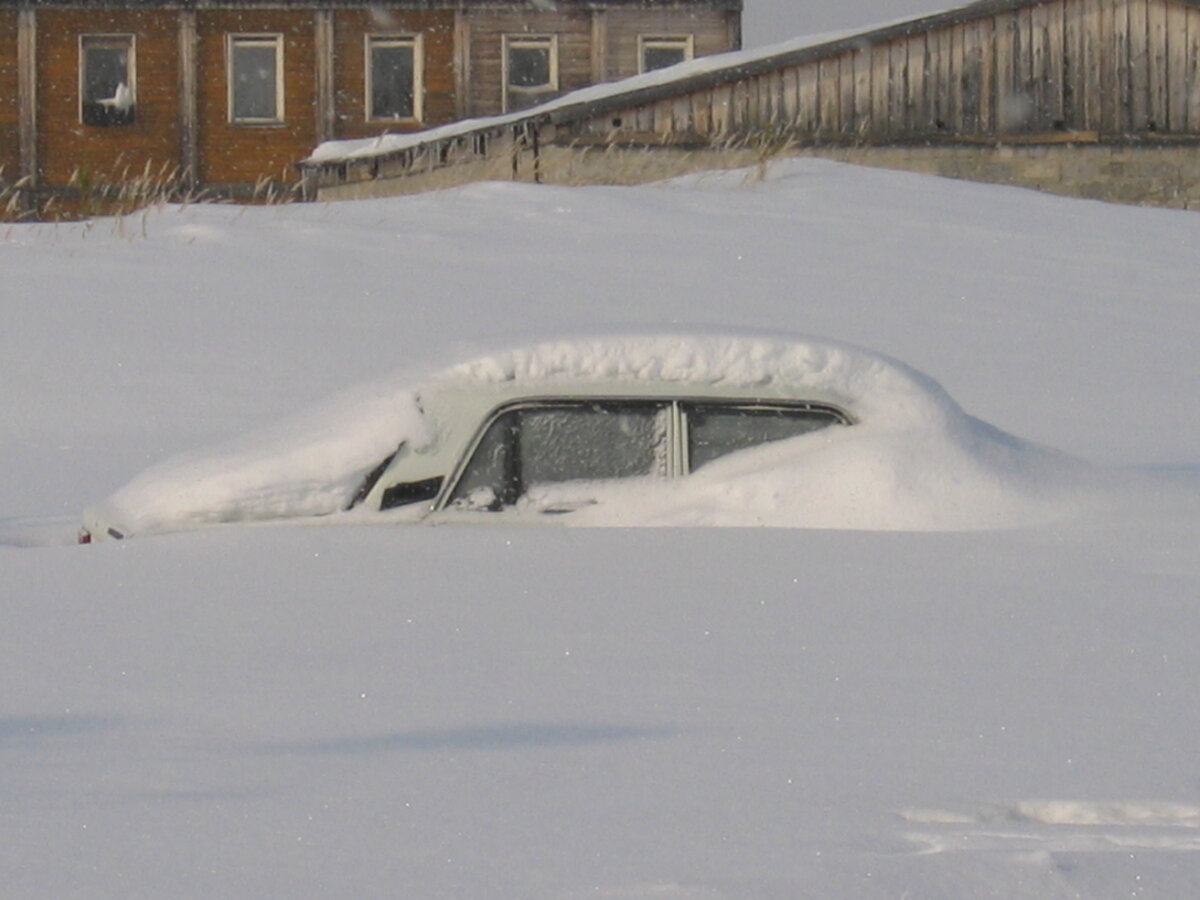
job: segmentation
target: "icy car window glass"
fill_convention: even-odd
[[[752,406],[684,405],[688,428],[688,455],[691,470],[695,470],[717,458],[744,449],[805,434],[835,424],[844,423],[844,419],[833,411],[817,408],[792,408],[780,406]]]
[[[545,405],[510,410],[493,421],[476,448],[451,497],[451,504],[491,508],[513,504],[533,486],[574,481],[593,481],[666,474],[667,404],[646,402],[616,403],[590,403]],[[478,498],[487,498],[488,504],[477,502]]]

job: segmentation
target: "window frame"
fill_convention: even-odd
[[[369,33],[364,35],[364,119],[369,122],[388,123],[420,123],[424,121],[424,42],[422,33]],[[412,86],[413,90],[412,115],[407,117],[377,116],[373,115],[373,66],[372,51],[377,47],[407,47],[412,49],[413,59]]]
[[[478,454],[497,425],[507,417],[542,410],[554,411],[567,409],[584,410],[600,408],[615,412],[626,406],[631,409],[652,411],[654,417],[664,416],[665,430],[660,472],[657,477],[670,477],[674,475],[673,462],[677,455],[674,443],[678,431],[675,412],[670,399],[648,397],[644,398],[552,398],[530,401],[519,401],[503,405],[492,412],[478,430],[455,470],[442,504],[452,505],[461,486]],[[528,487],[523,471],[525,463],[520,453],[520,419],[505,440],[505,482],[497,496],[501,508],[512,507],[524,494],[524,489]],[[565,482],[579,479],[561,479]],[[646,473],[654,478],[656,473]]]
[[[674,49],[679,48],[683,50],[684,56],[681,62],[691,61],[694,57],[694,34],[644,34],[638,36],[638,73],[643,74],[649,71],[656,71],[656,69],[648,69],[645,64],[645,54],[648,49]]]
[[[560,90],[558,34],[548,33],[528,34],[524,33],[503,34],[501,60],[502,68],[503,112],[509,112],[512,108],[512,100],[514,96],[531,99],[530,105],[536,104],[536,98],[542,95],[552,95]],[[530,87],[514,86],[510,84],[510,50],[515,49],[544,49],[548,49],[549,80],[544,86]]]
[[[830,417],[829,427],[834,425],[851,426],[856,421],[839,407],[828,403],[781,398],[757,399],[692,396],[600,396],[587,396],[526,398],[501,404],[486,415],[442,485],[438,495],[431,505],[434,512],[451,508],[451,501],[477,451],[494,424],[506,414],[526,409],[555,408],[567,406],[658,406],[667,414],[666,455],[663,480],[671,480],[692,474],[688,413],[689,407],[766,410],[780,410],[821,413]]]
[[[78,35],[78,122],[88,127],[118,127],[134,124],[136,118],[137,98],[136,34],[115,32],[83,33]],[[127,86],[131,92],[132,100],[129,117],[126,121],[98,122],[88,122],[85,118],[85,108],[87,104],[100,102],[86,99],[87,87],[87,50],[92,49],[117,49],[118,47],[127,53],[126,64]]]
[[[258,126],[277,126],[285,123],[286,109],[284,83],[285,59],[284,61],[285,43],[283,33],[227,33],[226,41],[227,121],[232,125],[253,127]],[[238,47],[266,47],[271,46],[275,51],[275,116],[270,118],[256,117],[240,117],[236,115],[235,98],[236,89],[235,68],[235,52]]]

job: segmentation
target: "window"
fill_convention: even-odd
[[[599,484],[635,478],[680,476],[736,451],[802,435],[835,424],[848,424],[849,420],[835,408],[795,402],[648,400],[569,400],[526,403],[501,411],[486,425],[449,495],[448,503],[459,508],[494,511],[521,503],[548,512],[560,512],[594,500]]]
[[[756,404],[752,405],[685,404],[683,409],[686,420],[689,471],[694,471],[713,460],[736,451],[798,436],[844,420],[829,409]]]
[[[639,60],[640,72],[648,72],[677,64],[693,58],[693,37],[688,36],[639,36]]]
[[[504,106],[506,110],[515,110],[536,104],[558,90],[558,68],[557,37],[551,36],[505,35],[504,40]]]
[[[422,65],[420,36],[367,36],[366,41],[366,75],[367,119],[372,120],[420,120],[422,116],[421,106],[422,92],[421,77]]]
[[[666,475],[667,458],[667,404],[651,402],[615,401],[550,404],[512,409],[494,419],[481,438],[449,500],[454,504],[475,508],[495,509],[514,504],[535,487],[568,482],[591,482],[651,475]]]
[[[231,122],[251,124],[267,124],[282,123],[284,114],[282,70],[283,43],[281,35],[230,35],[228,41],[228,62],[229,118]]]
[[[92,126],[114,126],[133,124],[135,104],[134,87],[134,38],[130,35],[85,35],[80,37],[80,122]]]

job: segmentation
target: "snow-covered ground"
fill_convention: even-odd
[[[1187,213],[1110,206],[807,160],[776,166],[764,182],[747,173],[699,176],[662,187],[573,189],[497,183],[396,200],[258,209],[191,207],[84,225],[7,227],[0,235],[5,328],[0,329],[0,565],[5,627],[0,633],[0,867],[7,895],[25,898],[761,898],[1188,897],[1200,895],[1200,781],[1193,762],[1200,729],[1200,415],[1199,218]],[[825,335],[890,354],[937,379],[967,412],[1019,437],[1089,461],[1137,494],[1115,507],[1017,528],[965,532],[259,525],[221,528],[86,547],[65,545],[83,508],[170,455],[229,440],[343,394],[369,405],[373,388],[503,347],[565,334],[722,327]]]

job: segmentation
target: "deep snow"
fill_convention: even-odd
[[[234,440],[347,390],[368,404],[387,397],[362,388],[554,334],[713,326],[822,334],[887,353],[936,378],[965,409],[1007,432],[1097,464],[1138,494],[1118,507],[1003,531],[897,532],[770,529],[608,529],[234,526],[97,546],[0,547],[5,627],[0,633],[0,867],[8,893],[22,897],[766,898],[1188,897],[1200,894],[1200,783],[1195,774],[1200,577],[1200,403],[1195,296],[1200,220],[1188,213],[1118,207],[806,160],[776,167],[765,182],[741,172],[626,190],[482,184],[442,194],[329,206],[170,209],[92,225],[13,226],[0,233],[7,278],[1,335],[0,535],[63,536],[84,507],[170,455]]]

